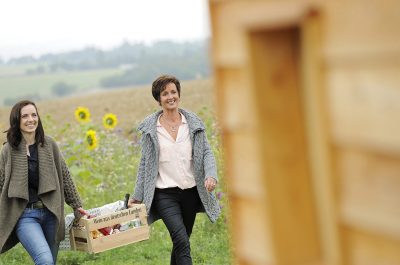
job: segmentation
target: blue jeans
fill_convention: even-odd
[[[56,264],[57,255],[59,246],[59,243],[56,243],[56,225],[57,221],[55,215],[48,210],[47,208],[33,209],[26,208],[16,224],[16,233],[19,240],[31,257],[36,265],[51,265]]]

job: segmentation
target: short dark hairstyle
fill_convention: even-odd
[[[170,83],[174,83],[176,86],[178,93],[179,98],[181,89],[180,81],[175,77],[171,75],[160,75],[152,84],[152,94],[155,100],[159,102],[160,104],[160,96],[161,92],[165,90],[166,86]]]
[[[11,110],[9,120],[10,124],[10,128],[4,132],[7,133],[7,141],[14,149],[18,149],[18,147],[22,139],[22,134],[20,129],[21,113],[22,108],[28,105],[32,105],[35,107],[38,117],[38,125],[36,130],[35,139],[36,143],[42,146],[45,142],[45,136],[44,131],[38,111],[36,106],[34,102],[27,100],[21,100],[14,105]]]

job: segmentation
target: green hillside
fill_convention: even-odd
[[[113,69],[106,69],[82,71],[70,72],[63,72],[40,74],[35,74],[29,75],[24,72],[30,67],[26,65],[21,65],[19,66],[0,66],[0,86],[1,90],[0,99],[0,105],[11,105],[15,102],[17,98],[46,99],[57,97],[54,93],[52,88],[56,84],[62,82],[72,87],[72,94],[76,94],[84,92],[92,91],[99,88],[101,79],[121,73],[123,71],[117,68]]]

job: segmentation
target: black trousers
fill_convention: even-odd
[[[183,190],[176,187],[172,188],[160,189],[156,188],[153,201],[153,206],[163,221],[168,230],[173,243],[173,248],[171,254],[171,265],[192,265],[190,242],[189,240],[195,220],[197,208],[199,208],[200,200],[196,187]]]

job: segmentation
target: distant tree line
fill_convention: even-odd
[[[133,44],[126,42],[111,50],[106,51],[91,47],[76,51],[54,54],[45,54],[37,58],[32,56],[28,56],[13,58],[3,64],[13,65],[28,64],[35,64],[35,67],[26,70],[26,74],[31,75],[60,72],[61,71],[82,71],[117,67],[123,69],[122,74],[106,77],[101,80],[101,86],[107,89],[117,87],[150,83],[157,74],[164,73],[170,73],[175,75],[184,80],[208,77],[210,73],[208,40],[179,43],[168,41],[162,41],[149,45],[139,43]],[[59,91],[71,91],[71,88],[64,88],[59,84],[60,87],[57,93],[65,93]]]

